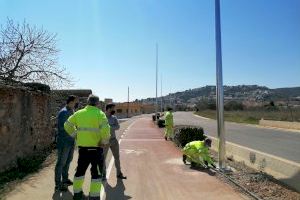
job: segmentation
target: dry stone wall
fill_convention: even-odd
[[[15,87],[3,85],[0,85],[0,171],[3,171],[15,164],[18,158],[23,158],[38,152],[42,149],[47,148],[52,143],[54,138],[50,122],[50,95],[47,93],[39,91],[33,91],[24,87]]]

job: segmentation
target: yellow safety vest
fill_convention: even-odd
[[[182,151],[183,151],[183,153],[192,159],[197,162],[198,159],[200,158],[209,163],[209,164],[214,162],[213,161],[209,153],[209,148],[205,146],[204,141],[193,141],[187,144],[186,144]]]
[[[167,113],[166,111],[165,120],[165,126],[168,127],[173,127],[173,116],[172,112],[168,111]]]
[[[65,123],[64,126],[65,131],[73,137],[76,138],[76,142],[77,146],[84,147],[97,147],[101,144],[108,144],[110,136],[110,127],[106,115],[101,110],[94,106],[86,106],[86,107],[76,112],[71,116],[68,119]]]

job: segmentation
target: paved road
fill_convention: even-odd
[[[228,141],[250,148],[274,155],[282,158],[300,163],[300,133],[296,132],[288,131],[277,129],[264,128],[233,123],[227,122],[225,124],[226,133],[226,137]],[[175,125],[194,125],[203,127],[206,134],[212,136],[217,137],[217,124],[215,120],[199,118],[190,112],[176,112],[174,115],[174,121]]]
[[[104,197],[100,200],[154,200],[163,200],[214,199],[219,199],[222,195],[222,199],[234,200],[245,199],[249,198],[234,190],[231,186],[222,182],[207,172],[201,172],[189,169],[189,167],[184,165],[181,160],[181,153],[170,141],[166,142],[163,138],[162,129],[158,129],[152,122],[150,116],[144,117],[140,116],[129,120],[121,124],[121,129],[117,132],[118,138],[128,129],[122,140],[120,147],[121,157],[121,163],[124,174],[128,176],[128,180],[120,181],[116,181],[116,171],[110,155],[107,159],[108,163],[108,171],[109,178],[108,182],[105,186]],[[19,183],[11,184],[12,190],[4,197],[0,195],[0,199],[15,200],[22,200],[26,199],[35,200],[72,200],[72,187],[70,186],[68,192],[54,192],[54,175],[55,155],[52,155],[49,161],[50,165],[41,170],[37,173],[31,175]],[[78,155],[76,150],[70,168],[70,178],[73,178]],[[90,176],[89,170],[87,170],[84,187],[85,194],[88,194],[89,188]],[[129,130],[129,125],[136,121],[136,122]]]
[[[156,127],[150,117],[144,117],[136,120],[124,135],[120,141],[121,163],[124,174],[128,176],[127,181],[116,180],[115,170],[112,162],[109,163],[113,170],[109,167],[107,172],[111,171],[108,183],[105,187],[106,196],[105,200],[125,200],[129,199],[136,200],[183,200],[206,199],[221,199],[225,200],[248,199],[236,191],[230,186],[216,178],[213,173],[206,171],[196,171],[187,166],[182,163],[182,154],[178,148],[170,141],[165,141],[163,135],[163,130]]]

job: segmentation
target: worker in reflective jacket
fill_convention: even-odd
[[[186,165],[186,161],[192,162],[191,163],[192,167],[199,165],[206,168],[210,166],[214,167],[215,168],[214,162],[210,155],[209,150],[210,147],[212,142],[211,139],[207,138],[203,141],[193,141],[185,145],[185,146],[182,151],[183,153],[183,161]]]
[[[74,198],[75,200],[83,198],[83,194],[82,187],[84,180],[85,173],[90,163],[91,165],[91,172],[92,180],[91,178],[90,188],[89,199],[94,200],[100,200],[100,191],[102,186],[101,177],[102,169],[99,165],[99,163],[103,163],[103,157],[98,155],[103,155],[103,148],[109,144],[110,132],[110,127],[107,119],[105,113],[100,110],[97,106],[99,103],[99,97],[92,95],[88,96],[88,105],[84,108],[76,112],[71,116],[67,120],[64,125],[66,132],[76,139],[76,144],[78,147],[79,152],[78,163],[75,174],[73,182]]]
[[[173,130],[174,124],[173,119],[172,108],[168,108],[166,113],[165,116],[165,140],[172,139],[173,137]]]

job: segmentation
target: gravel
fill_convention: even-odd
[[[260,198],[264,200],[300,200],[300,193],[297,192],[289,188],[272,177],[268,175],[263,172],[255,170],[247,166],[241,162],[236,162],[233,160],[226,160],[227,165],[234,169],[234,170],[226,175],[255,195]],[[213,158],[217,158],[217,153],[212,151]]]

